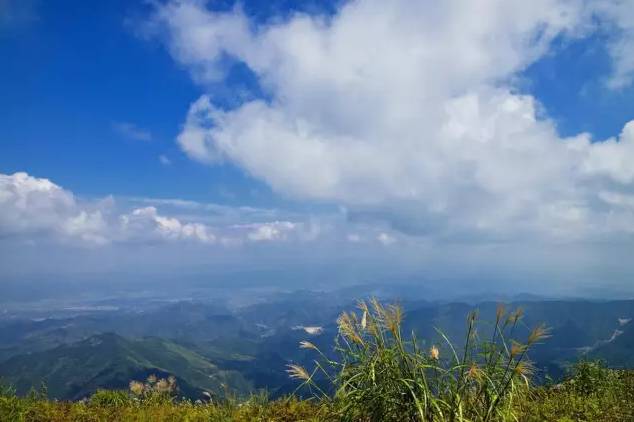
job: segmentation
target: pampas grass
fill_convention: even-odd
[[[318,399],[329,401],[340,419],[354,421],[473,421],[514,420],[514,402],[524,399],[530,388],[530,377],[534,369],[527,354],[532,346],[547,338],[548,330],[543,326],[535,327],[523,341],[511,337],[522,316],[521,309],[508,313],[502,305],[497,308],[493,332],[491,339],[481,340],[477,334],[478,314],[474,312],[468,314],[463,348],[459,352],[444,333],[438,330],[442,345],[433,344],[425,354],[414,333],[405,339],[402,334],[403,309],[396,304],[384,305],[374,298],[368,302],[362,301],[358,303],[358,312],[343,312],[338,320],[339,333],[335,343],[336,359],[330,359],[313,344],[306,341],[300,343],[301,348],[317,351],[316,365],[312,373],[293,367],[288,371],[294,378],[301,379],[303,385],[319,392]],[[317,379],[331,381],[333,394],[327,396],[318,385]]]

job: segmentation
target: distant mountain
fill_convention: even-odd
[[[257,334],[257,329],[251,324],[253,333],[245,329],[246,325],[229,311],[221,309],[212,304],[184,301],[161,306],[155,309],[139,311],[133,310],[86,313],[74,316],[27,319],[16,319],[0,320],[0,361],[19,354],[41,351],[65,344],[69,344],[93,335],[106,332],[113,332],[126,337],[133,338],[150,336],[179,341],[213,341],[228,337],[250,337]]]
[[[150,374],[161,376],[173,375],[177,378],[180,394],[197,399],[202,391],[221,393],[225,385],[239,392],[249,391],[253,386],[237,371],[221,369],[201,355],[173,342],[158,338],[127,339],[115,334],[109,333],[96,335],[75,343],[60,346],[50,350],[16,356],[0,364],[0,374],[4,380],[15,386],[19,394],[23,394],[45,382],[50,398],[67,399],[79,399],[87,396],[99,388],[126,389],[131,379],[143,380]]]

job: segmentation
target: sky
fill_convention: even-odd
[[[302,286],[409,279],[424,284],[455,281],[468,288],[560,294],[634,294],[634,164],[634,0],[556,0],[342,1],[76,1],[0,0],[0,281],[79,278],[106,280],[124,275],[131,280],[196,275],[210,282],[227,271],[248,270],[254,283],[273,283],[280,274]]]

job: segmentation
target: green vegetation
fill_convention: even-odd
[[[563,382],[554,386],[548,386],[533,388],[527,400],[518,403],[517,411],[520,416],[519,420],[530,422],[547,421],[570,422],[575,421],[634,421],[634,371],[608,369],[599,361],[592,362],[583,361],[576,364],[567,379]]]
[[[0,420],[7,421],[208,421],[332,421],[346,420],[332,401],[302,400],[292,397],[270,401],[264,396],[255,396],[245,401],[225,400],[218,403],[198,403],[187,400],[175,401],[168,395],[160,395],[141,397],[125,391],[99,390],[88,401],[72,402],[58,402],[48,400],[38,394],[31,394],[24,397],[16,397],[13,391],[4,389],[0,394]],[[634,421],[634,376],[631,372],[610,370],[603,368],[598,383],[605,386],[604,380],[611,380],[607,388],[587,390],[583,381],[589,378],[575,371],[568,380],[556,386],[534,388],[523,399],[516,402],[512,408],[515,417],[506,420],[531,422],[546,421],[568,422],[577,421]],[[370,416],[367,421],[380,420]],[[401,420],[409,420],[404,414]]]
[[[49,398],[78,400],[91,394],[100,388],[116,389],[127,388],[130,379],[146,377],[151,374],[172,374],[178,379],[181,393],[188,397],[198,397],[202,391],[222,392],[222,385],[228,384],[246,391],[251,386],[240,373],[221,369],[197,353],[165,339],[153,338],[129,339],[110,333],[93,336],[76,343],[60,346],[53,349],[14,357],[0,364],[0,372],[8,383],[15,386],[19,395],[25,394],[33,387],[45,381]]]
[[[481,340],[477,333],[477,315],[474,311],[468,315],[466,336],[462,350],[457,350],[444,333],[437,331],[444,344],[432,345],[428,351],[423,350],[413,332],[408,340],[401,331],[403,314],[400,307],[392,305],[385,307],[374,299],[369,305],[364,302],[359,303],[360,313],[343,313],[339,319],[339,336],[336,349],[339,355],[336,360],[328,359],[313,343],[303,342],[302,347],[315,350],[323,359],[310,374],[303,368],[292,364],[289,371],[293,377],[303,380],[305,385],[317,390],[323,400],[330,400],[330,396],[320,388],[315,378],[321,374],[332,382],[335,390],[332,403],[344,420],[370,420],[391,421],[414,420],[484,421],[513,419],[515,403],[525,399],[529,391],[529,377],[534,369],[527,358],[529,349],[547,336],[547,331],[542,325],[534,328],[523,343],[512,338],[522,315],[521,309],[507,314],[503,306],[498,307],[492,336]]]
[[[599,361],[582,361],[572,367],[565,380],[558,384],[535,386],[530,382],[534,369],[529,359],[530,350],[549,335],[543,326],[536,326],[523,338],[516,334],[523,317],[521,310],[507,312],[502,306],[498,307],[493,325],[485,337],[479,334],[477,313],[468,314],[466,335],[459,349],[439,330],[437,343],[422,344],[413,333],[406,335],[402,332],[402,309],[393,305],[385,306],[374,300],[367,304],[361,301],[358,311],[342,314],[338,321],[339,332],[333,353],[321,349],[309,341],[302,341],[299,347],[315,354],[315,366],[310,370],[296,364],[289,365],[288,374],[299,381],[298,391],[302,394],[271,400],[265,395],[256,395],[246,399],[235,398],[229,394],[219,397],[205,392],[205,401],[183,398],[177,378],[152,376],[129,382],[126,390],[97,390],[89,399],[76,402],[58,402],[47,399],[47,392],[32,392],[22,397],[16,396],[15,390],[6,387],[0,388],[0,421],[86,421],[127,420],[248,421],[256,420],[277,421],[504,421],[634,421],[634,374],[629,371],[609,369]]]
[[[244,402],[228,401],[218,404],[202,404],[187,400],[175,402],[166,397],[154,397],[143,399],[128,396],[128,394],[115,391],[98,391],[95,398],[85,402],[57,402],[44,399],[35,395],[23,398],[12,396],[0,397],[0,420],[5,421],[139,421],[234,421],[242,422],[261,421],[319,421],[332,419],[325,406],[310,401],[303,401],[293,398],[271,401],[261,397],[255,397]]]

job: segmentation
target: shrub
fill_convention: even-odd
[[[611,370],[601,361],[589,361],[583,360],[576,363],[572,368],[568,381],[564,385],[568,388],[572,388],[578,395],[587,396],[608,391],[614,387],[615,383],[619,383],[619,378],[617,372]]]
[[[530,399],[519,404],[518,409],[522,415],[521,420],[528,422],[540,422],[545,420],[562,421],[610,421],[634,421],[634,372],[628,371],[608,369],[602,361],[581,361],[574,365],[565,381],[555,386],[541,387],[534,388],[531,392]]]

